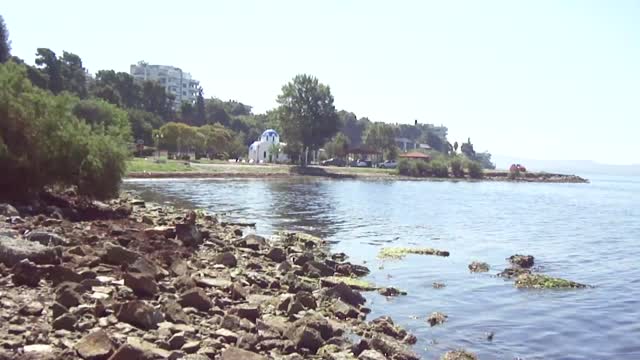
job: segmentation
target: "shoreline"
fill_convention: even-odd
[[[590,180],[574,175],[551,173],[527,173],[518,179],[509,179],[507,171],[485,171],[484,177],[480,179],[472,179],[467,177],[461,178],[450,177],[446,178],[424,177],[413,177],[394,174],[387,172],[370,171],[366,172],[350,171],[343,171],[334,168],[314,167],[303,168],[297,167],[289,167],[288,171],[266,171],[262,168],[245,171],[221,171],[217,172],[205,171],[154,171],[130,172],[125,175],[125,179],[152,179],[175,178],[210,179],[240,178],[257,179],[282,179],[308,177],[335,179],[391,180],[402,181],[451,181],[456,182],[460,181],[477,182],[489,181],[517,183],[521,182],[538,183],[589,183]],[[233,165],[240,166],[245,170],[254,165]]]
[[[2,207],[0,227],[0,287],[3,293],[1,315],[12,322],[0,331],[0,343],[11,355],[30,354],[40,359],[87,358],[118,360],[136,358],[180,358],[189,354],[199,354],[208,358],[260,360],[318,358],[331,355],[343,359],[365,358],[419,360],[410,348],[418,340],[387,317],[366,321],[369,310],[357,284],[349,280],[365,276],[370,272],[365,266],[350,263],[344,253],[332,253],[324,240],[306,234],[285,232],[273,239],[245,233],[246,226],[221,222],[215,215],[148,203],[136,197],[125,195],[108,203],[90,202],[71,195],[50,194],[36,202]],[[386,293],[400,294],[388,287]]]

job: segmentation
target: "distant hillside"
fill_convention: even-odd
[[[512,163],[519,163],[525,166],[529,171],[543,171],[550,172],[567,173],[579,175],[587,174],[610,175],[640,176],[640,164],[626,165],[621,165],[603,164],[587,160],[540,160],[520,158],[509,156],[494,155],[492,158],[498,169],[507,169]]]

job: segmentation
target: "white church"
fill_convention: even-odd
[[[274,129],[268,129],[262,133],[259,141],[256,141],[249,146],[249,152],[248,157],[250,163],[279,163],[288,161],[288,157],[283,151],[286,144],[280,142],[279,134]],[[274,149],[274,145],[279,149],[278,153],[271,153]]]

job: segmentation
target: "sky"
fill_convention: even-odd
[[[603,163],[623,164],[640,163],[640,23],[640,1],[539,0],[523,1],[443,1],[303,0],[163,1],[120,1],[100,2],[59,0],[55,1],[5,1],[0,11],[10,32],[13,54],[33,64],[37,47],[47,47],[60,54],[65,50],[79,55],[90,72],[106,69],[129,72],[129,66],[139,61],[180,67],[200,81],[206,96],[237,100],[253,106],[256,114],[273,108],[282,86],[299,73],[311,74],[330,87],[337,107],[376,121],[395,123],[430,123],[449,127],[449,141],[465,141],[469,136],[476,150],[531,159],[592,160]]]

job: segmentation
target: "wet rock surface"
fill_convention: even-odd
[[[0,254],[1,316],[9,320],[0,330],[0,347],[13,359],[26,354],[39,359],[249,359],[417,359],[409,347],[417,341],[415,337],[385,317],[366,322],[366,300],[358,289],[377,289],[357,282],[356,278],[370,273],[365,266],[350,263],[344,254],[330,254],[324,240],[305,234],[285,232],[271,238],[243,234],[243,224],[223,223],[211,215],[202,216],[169,207],[146,203],[127,194],[108,203],[96,202],[49,193],[29,208],[29,212],[16,214],[9,206],[0,206],[1,213],[22,215],[21,221],[0,222]],[[386,296],[402,295],[403,291],[390,287],[379,291]]]

